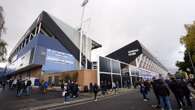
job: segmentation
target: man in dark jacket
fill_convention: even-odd
[[[96,82],[93,86],[94,97],[94,101],[97,101],[97,94],[99,90],[99,88]]]
[[[164,80],[159,80],[159,84],[157,88],[158,94],[160,98],[160,102],[161,106],[164,110],[172,110],[172,109],[169,96],[170,94],[168,87],[167,87],[163,81]]]
[[[187,102],[188,106],[190,106],[192,109],[192,103],[190,99],[190,96],[191,92],[187,86],[187,82],[185,81],[183,80],[185,79],[181,79],[181,84],[180,82],[181,86],[182,90],[183,90],[183,95],[185,98]]]
[[[26,81],[23,80],[19,81],[20,83],[19,82],[20,86],[19,84],[20,88],[19,95],[17,96],[21,96],[22,95],[25,88],[25,82]]]
[[[171,78],[171,80],[169,84],[169,87],[173,93],[176,99],[178,105],[180,109],[182,109],[182,105],[185,106],[184,99],[183,91],[181,86],[180,82],[175,79],[176,78]]]
[[[155,95],[157,100],[157,104],[156,108],[160,108],[160,100],[158,92],[158,88],[157,88],[159,84],[159,80],[154,77],[153,76],[153,81],[151,83],[153,90],[153,91]]]
[[[19,96],[21,88],[21,80],[18,79],[16,84],[17,90],[16,91],[16,95]]]

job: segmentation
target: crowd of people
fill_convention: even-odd
[[[62,80],[61,87],[62,92],[63,90],[62,94],[64,97],[64,103],[68,103],[68,100],[71,98],[77,98],[78,97],[80,92],[79,87],[79,86],[76,81],[72,81],[68,80],[70,81],[64,83]]]
[[[23,95],[30,96],[32,92],[32,83],[30,79],[20,80],[22,79],[15,80],[11,80],[12,79],[5,81],[5,80],[0,82],[1,87],[2,85],[3,91],[7,88],[6,87],[12,90],[15,89],[16,89],[16,96],[20,97],[21,96]]]
[[[187,106],[187,107],[192,108],[191,96],[191,92],[189,88],[189,86],[193,87],[195,85],[195,81],[190,79],[191,80],[182,79],[184,78],[177,79],[173,77],[172,77],[168,80],[164,80],[161,78],[157,79],[154,77],[152,81],[146,80],[144,81],[140,81],[140,92],[143,96],[144,101],[148,101],[149,100],[148,93],[149,93],[151,88],[152,88],[157,100],[157,105],[154,107],[159,108],[160,108],[163,110],[172,110],[172,106],[170,98],[170,94],[172,93],[176,99],[179,110],[183,110],[183,108]]]
[[[89,91],[87,92],[90,92],[94,94],[94,101],[97,101],[97,95],[100,91],[102,95],[108,94],[109,91],[114,92],[116,95],[118,88],[119,90],[119,82],[113,82],[111,83],[104,81],[99,82],[101,83],[99,87],[97,84],[98,83],[90,83],[89,86]],[[69,99],[78,97],[80,92],[78,85],[76,81],[69,81],[64,83],[62,82],[61,84],[62,96],[64,96],[64,103],[69,103],[68,101]]]

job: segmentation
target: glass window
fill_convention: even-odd
[[[116,61],[112,61],[112,73],[120,73],[120,63]]]
[[[111,72],[110,61],[109,59],[102,57],[100,57],[100,62],[99,60],[100,67],[100,71],[103,72]]]

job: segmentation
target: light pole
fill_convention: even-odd
[[[195,76],[195,69],[192,59],[192,58],[190,53],[191,52],[186,49],[190,62],[194,73],[194,78]],[[180,50],[179,53],[181,52]]]
[[[80,53],[79,58],[80,56],[79,61],[79,68],[82,69],[82,44],[83,30],[82,29],[83,25],[83,21],[84,15],[85,7],[88,2],[88,0],[84,0],[82,4],[81,3],[82,11],[81,19],[80,30]],[[85,64],[85,66],[86,66],[86,65]]]
[[[195,75],[195,69],[192,59],[190,52],[191,51],[186,50],[190,60],[192,67],[192,68],[194,72],[194,77]]]

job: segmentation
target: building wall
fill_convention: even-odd
[[[8,70],[12,69],[13,70],[9,72],[19,71],[17,70],[23,68],[24,68],[28,66],[29,65],[34,64],[39,65],[43,65],[43,71],[50,71],[50,68],[52,67],[47,65],[51,65],[53,62],[48,63],[46,60],[47,56],[48,52],[47,54],[48,49],[59,53],[60,52],[69,55],[71,55],[69,51],[60,44],[60,42],[54,38],[42,35],[43,34],[39,34],[33,38],[30,42],[15,55],[17,59],[8,65]],[[31,59],[26,59],[31,61],[29,61],[24,60],[29,63],[25,64],[26,65],[20,68],[16,67],[16,65],[23,65],[24,61],[19,61],[23,55],[30,51],[32,51],[31,54]],[[78,61],[73,57],[75,56],[71,56],[71,60],[72,60],[74,66],[71,67],[71,69],[70,68],[67,70],[76,70],[78,69]],[[57,71],[58,69],[54,69],[57,70],[54,72],[66,71],[67,68],[63,68],[59,68],[60,71]],[[55,63],[55,67],[58,68],[59,63]],[[66,67],[66,64],[64,64],[65,66]],[[53,73],[54,71],[51,70]],[[65,58],[68,59],[70,58]]]
[[[95,70],[79,70],[77,71],[64,72],[56,73],[44,74],[43,72],[41,79],[45,81],[49,81],[49,77],[53,78],[52,79],[52,82],[55,83],[56,83],[55,81],[55,77],[56,77],[60,78],[57,80],[59,80],[58,85],[60,85],[62,80],[64,81],[73,80],[71,81],[76,81],[80,87],[81,90],[85,89],[84,88],[84,86],[89,86],[90,83],[97,83],[97,71]]]

